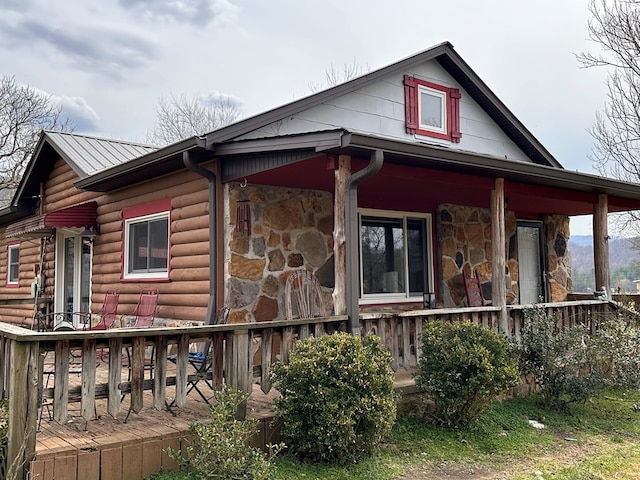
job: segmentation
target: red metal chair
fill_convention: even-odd
[[[107,290],[100,314],[100,321],[94,326],[91,325],[91,320],[84,326],[83,330],[105,330],[113,327],[115,322],[117,309],[119,300],[119,292],[115,290]]]
[[[143,290],[140,295],[138,304],[132,315],[136,318],[131,326],[133,328],[148,328],[153,326],[157,305],[158,294],[157,290]]]

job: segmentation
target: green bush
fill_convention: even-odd
[[[281,434],[291,451],[308,460],[343,464],[356,462],[371,451],[391,431],[396,415],[396,396],[394,388],[394,375],[390,368],[390,353],[381,346],[379,337],[368,335],[363,339],[344,333],[300,340],[290,355],[289,364],[279,363],[272,366],[272,378],[282,397],[275,401],[276,421],[281,425]]]
[[[541,307],[534,306],[525,309],[524,314],[525,320],[520,339],[515,346],[522,372],[532,376],[543,395],[544,408],[563,408],[567,403],[585,401],[607,389],[615,387],[630,388],[637,388],[640,383],[640,335],[637,329],[626,322],[624,318],[612,317],[598,319],[598,327],[592,335],[583,324],[576,324],[570,327],[558,328],[559,324],[554,316],[549,314]]]
[[[247,399],[248,395],[224,385],[222,389],[214,393],[214,400],[210,408],[210,421],[192,424],[190,428],[193,438],[184,457],[179,451],[167,449],[167,454],[188,471],[190,478],[214,478],[226,480],[265,480],[271,477],[271,467],[270,458],[284,448],[282,444],[270,448],[270,455],[263,453],[260,449],[249,446],[249,440],[256,430],[257,424],[251,420],[235,420],[234,415],[238,406]]]
[[[448,426],[463,426],[477,419],[483,410],[487,408],[497,395],[518,384],[520,377],[516,359],[511,356],[509,342],[503,335],[469,322],[444,323],[440,320],[426,323],[421,338],[422,352],[415,378],[417,388],[426,395],[425,400],[433,400],[435,409],[432,414],[436,423]]]
[[[0,440],[8,436],[8,402],[5,400],[0,400]]]

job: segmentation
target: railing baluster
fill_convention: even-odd
[[[168,347],[167,337],[163,336],[160,336],[155,338],[155,357],[153,360],[153,399],[155,410],[161,410],[165,407],[166,399],[166,387],[167,365],[167,345]]]
[[[187,376],[189,348],[189,335],[180,335],[177,342],[176,363],[176,379],[175,404],[178,408],[184,406],[186,402],[187,382]]]
[[[120,387],[122,371],[122,346],[123,342],[121,337],[114,337],[109,339],[108,356],[109,360],[108,385],[108,394],[107,407],[108,413],[114,417],[119,413],[121,406],[122,395]]]
[[[145,337],[134,337],[132,341],[131,368],[131,381],[130,410],[138,414],[143,408],[144,379],[145,359]]]
[[[53,417],[56,422],[61,423],[65,423],[67,419],[68,409],[69,372],[70,349],[69,340],[63,340],[56,343],[55,352],[54,383]]]
[[[269,372],[272,361],[272,354],[273,340],[272,329],[265,329],[262,333],[261,367],[261,391],[266,394],[271,390],[272,384]]]
[[[95,340],[89,339],[83,340],[82,353],[81,391],[81,416],[87,421],[94,418],[96,409],[95,400],[96,370],[96,345]]]

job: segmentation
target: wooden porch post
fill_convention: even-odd
[[[594,205],[593,222],[594,268],[595,266],[595,290],[598,291],[605,287],[608,296],[611,294],[610,278],[609,273],[608,225],[607,221],[608,207],[608,198],[606,194],[600,194],[598,198],[598,203]]]
[[[7,470],[11,468],[15,462],[14,472],[17,479],[25,478],[29,465],[35,454],[36,436],[36,429],[38,414],[38,366],[39,346],[37,342],[13,342],[10,362],[12,366],[10,376],[9,412],[10,416],[9,421],[7,463]]]
[[[506,307],[506,297],[505,274],[506,267],[505,250],[505,227],[504,204],[504,178],[497,178],[495,181],[495,187],[491,194],[492,256],[492,305],[501,307],[499,318],[499,332],[509,335],[508,321]]]
[[[346,294],[346,184],[351,171],[351,157],[347,155],[340,155],[338,158],[338,164],[335,171],[334,206],[334,228],[333,232],[334,246],[334,272],[335,278],[333,295],[334,311],[334,315],[347,315]]]

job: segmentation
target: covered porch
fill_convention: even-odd
[[[130,412],[136,424],[149,426],[145,439],[154,459],[148,468],[170,468],[171,464],[161,452],[167,446],[178,447],[188,428],[188,422],[177,420],[171,429],[159,427],[152,418],[144,419],[145,411],[163,412],[170,404],[177,412],[188,411],[192,413],[194,398],[200,403],[202,418],[206,418],[206,405],[194,391],[187,395],[190,382],[207,379],[215,389],[224,382],[253,395],[238,415],[260,413],[262,434],[255,444],[263,444],[274,438],[269,421],[270,400],[275,394],[268,374],[269,366],[276,361],[286,361],[296,341],[311,335],[317,336],[347,329],[347,316],[334,316],[315,319],[190,327],[137,329],[115,329],[104,331],[38,332],[0,323],[0,355],[6,359],[0,372],[1,397],[9,403],[9,433],[5,468],[16,460],[22,463],[18,478],[24,478],[28,470],[53,479],[53,469],[58,468],[82,477],[83,472],[108,478],[143,478],[124,474],[132,439],[124,433],[108,440],[96,440],[100,428],[91,426],[97,416],[121,420]],[[412,384],[411,374],[422,353],[417,342],[424,323],[436,319],[447,321],[469,320],[494,330],[499,327],[501,307],[487,307],[419,310],[391,313],[367,313],[360,317],[358,328],[363,334],[374,332],[392,353],[392,366],[397,374],[397,386],[406,388]],[[542,308],[554,313],[566,326],[580,321],[594,328],[601,316],[618,314],[618,304],[608,301],[582,300],[572,302],[539,304]],[[195,351],[206,341],[211,342],[212,367],[203,372],[195,372],[189,365],[189,351]],[[509,331],[517,337],[523,321],[523,306],[507,306]],[[55,441],[57,424],[61,430],[72,418],[76,422],[86,422],[86,431],[79,429],[65,441]],[[43,432],[39,433],[41,408],[46,408]],[[207,397],[213,393],[202,381],[199,385]],[[113,469],[114,461],[119,467],[120,477]]]

